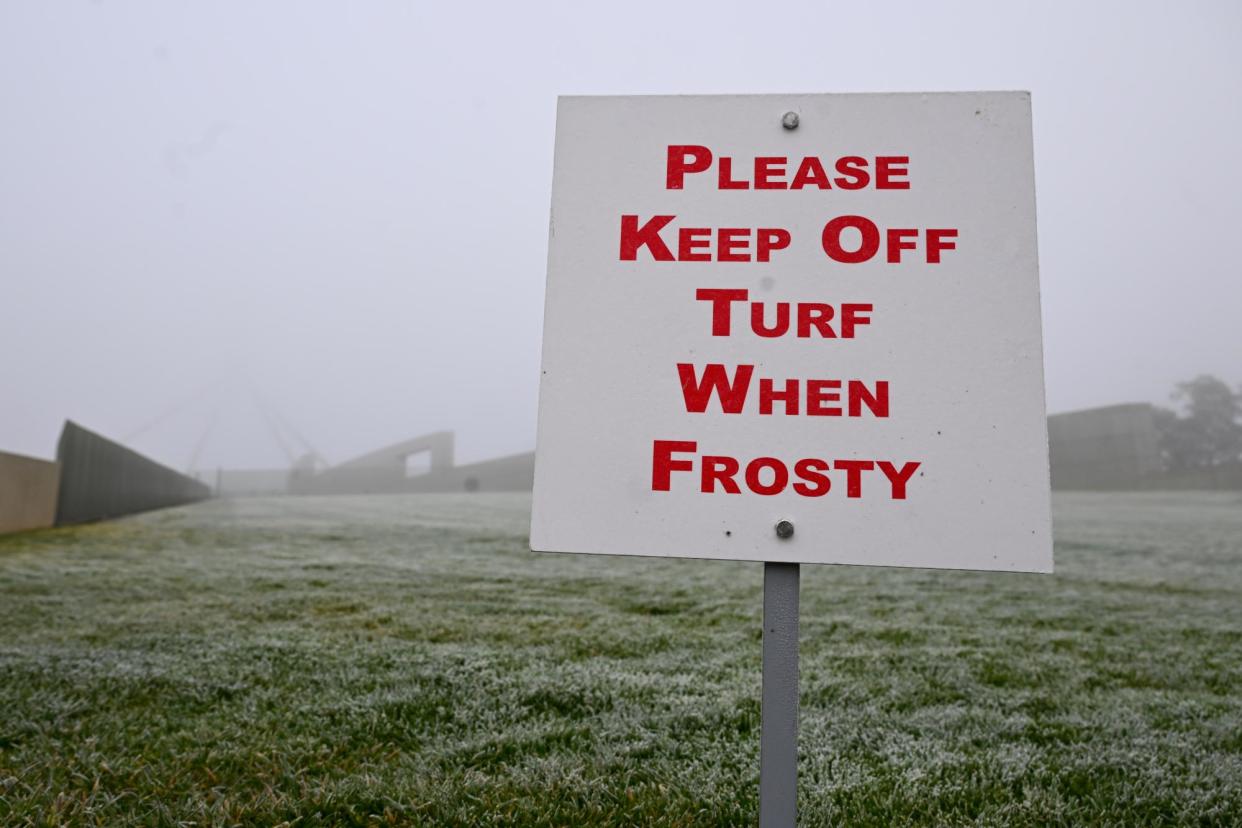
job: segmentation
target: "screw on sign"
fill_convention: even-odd
[[[760,802],[762,826],[792,825],[796,818],[799,566],[808,563],[1051,572],[1052,566],[1029,95],[1018,91],[925,94],[561,98],[558,113],[531,546],[540,551],[761,561],[765,564]]]

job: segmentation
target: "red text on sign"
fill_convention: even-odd
[[[715,161],[717,188],[721,190],[778,190],[825,189],[860,190],[872,185],[876,190],[895,189],[909,189],[907,156],[876,156],[873,160],[860,156],[843,156],[828,161],[815,156],[808,156],[792,163],[788,156],[757,156],[749,163],[735,164],[732,156],[715,157],[710,149],[700,145],[671,145],[667,147],[666,189],[683,190],[686,176],[709,172]]]
[[[833,488],[833,471],[839,483],[844,478],[846,498],[857,499],[864,497],[864,478],[882,475],[888,485],[879,497],[886,495],[893,500],[907,499],[907,485],[921,464],[914,460],[899,465],[885,460],[801,458],[790,464],[778,458],[765,456],[754,458],[745,463],[730,455],[698,455],[698,444],[694,441],[654,440],[652,452],[652,491],[671,491],[673,474],[679,472],[695,473],[697,464],[699,492],[741,494],[743,486],[752,493],[760,495],[777,495],[790,488],[797,494],[808,497],[827,495]]]
[[[941,252],[956,249],[957,230],[950,228],[920,230],[913,228],[889,228],[882,235],[879,227],[868,218],[856,215],[837,216],[825,224],[821,236],[822,247],[828,257],[840,263],[853,264],[870,261],[884,246],[888,263],[901,263],[904,251],[918,249],[918,239],[922,234],[925,262],[932,264],[941,263]],[[846,242],[844,238],[848,231],[854,231],[855,241]]]
[[[889,382],[881,380],[874,382],[870,389],[864,381],[829,379],[787,379],[780,383],[767,377],[759,379],[756,397],[759,415],[772,415],[778,403],[785,415],[862,417],[864,408],[875,418],[889,417]],[[721,412],[727,414],[742,414],[751,391],[755,366],[744,364],[735,366],[731,378],[723,364],[706,363],[700,376],[693,364],[679,363],[677,367],[686,411],[690,413],[705,413],[713,396],[717,399]],[[845,408],[841,406],[843,389],[845,393]]]
[[[854,338],[857,326],[870,325],[871,320],[869,315],[874,309],[871,303],[844,303],[839,306],[839,312],[832,304],[813,302],[794,302],[792,315],[790,302],[771,303],[751,302],[749,319],[752,332],[761,337],[768,338],[783,336],[791,331],[791,323],[796,336],[802,338],[817,336],[821,338]],[[732,305],[736,302],[745,302],[749,296],[748,289],[723,289],[705,288],[696,290],[696,300],[711,303],[713,336],[730,336],[732,329]],[[770,307],[774,312],[773,316],[767,312]]]
[[[646,248],[654,261],[770,262],[772,252],[787,248],[791,240],[791,232],[782,228],[727,228],[685,227],[679,229],[667,242],[660,232],[675,219],[676,215],[657,215],[640,224],[638,215],[623,215],[621,219],[620,261],[636,261],[639,250]]]

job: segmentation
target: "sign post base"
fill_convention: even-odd
[[[799,676],[798,657],[800,565],[795,563],[770,563],[764,563],[764,603],[763,607],[760,790],[760,828],[791,828],[796,825],[797,745],[799,698]]]

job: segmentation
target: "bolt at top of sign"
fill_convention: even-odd
[[[794,130],[799,126],[800,120],[800,116],[795,111],[789,111],[784,114],[781,120],[782,126],[787,130]]]

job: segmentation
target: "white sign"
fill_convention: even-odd
[[[1024,92],[982,93],[561,98],[558,110],[531,545],[541,551],[1051,572],[1050,504],[1036,244],[1030,97]],[[778,537],[779,522],[792,524],[793,536]]]

